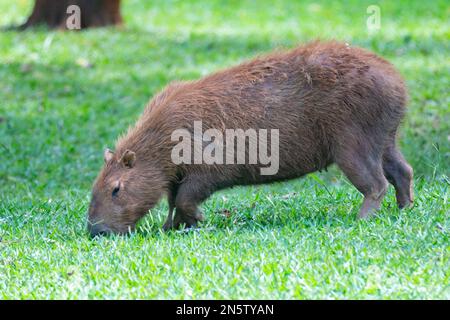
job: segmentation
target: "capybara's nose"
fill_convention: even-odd
[[[100,223],[94,224],[90,224],[92,223],[88,222],[88,231],[91,238],[93,238],[97,236],[102,236],[106,235],[111,231],[107,227]]]

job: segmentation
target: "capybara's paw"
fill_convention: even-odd
[[[163,230],[164,231],[168,231],[174,229],[174,224],[172,220],[167,220],[164,224],[162,228]]]
[[[179,229],[183,224],[185,228],[190,228],[197,227],[199,222],[200,222],[204,221],[204,217],[202,213],[199,211],[197,211],[194,216],[177,214],[175,215],[172,228],[175,229]]]
[[[357,219],[359,220],[363,220],[368,219],[376,215],[378,212],[380,208],[380,200],[376,200],[368,199],[366,198],[358,214]]]
[[[399,209],[411,208],[413,205],[413,195],[411,191],[409,193],[401,192],[397,192],[396,195],[397,202]]]
[[[399,209],[409,209],[413,207],[414,203],[411,199],[406,199],[408,200],[399,201],[398,199],[398,205]]]
[[[397,195],[397,199],[398,205],[400,209],[408,209],[413,207],[414,203],[414,192],[413,187],[412,180],[411,180],[408,192],[409,193],[403,196],[404,197],[399,197],[399,195]]]
[[[359,220],[365,220],[370,218],[376,215],[377,214],[377,210],[375,209],[369,209],[371,210],[361,211],[359,212],[357,218]]]

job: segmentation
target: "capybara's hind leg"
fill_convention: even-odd
[[[364,195],[364,200],[358,215],[358,218],[363,219],[374,215],[379,208],[386,192],[388,183],[383,174],[381,156],[374,155],[373,152],[367,151],[357,151],[348,150],[339,153],[339,154],[336,158],[336,162],[341,169],[354,186]]]
[[[401,153],[393,145],[386,148],[386,149],[383,155],[383,167],[384,173],[389,182],[393,185],[396,191],[396,197],[399,208],[403,208],[411,206],[414,200],[413,187],[413,171],[411,166],[406,161]]]

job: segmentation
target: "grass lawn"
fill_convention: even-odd
[[[170,298],[305,299],[327,298],[401,298],[450,299],[450,94],[450,7],[448,1],[377,1],[381,11],[381,30],[368,34],[366,8],[375,1],[276,1],[230,1],[224,6],[221,1],[144,1],[130,0],[123,3],[124,27],[99,29],[82,32],[64,32],[40,30],[27,32],[0,32],[0,299]],[[289,47],[318,37],[324,39],[335,38],[368,48],[392,61],[405,77],[410,91],[409,111],[401,130],[401,149],[415,170],[415,207],[399,212],[391,186],[378,217],[367,221],[354,220],[363,198],[336,168],[291,182],[255,187],[235,188],[214,194],[203,206],[207,220],[199,231],[163,233],[160,229],[168,209],[165,201],[152,210],[133,234],[89,240],[84,227],[91,185],[103,162],[103,148],[114,146],[115,138],[135,121],[152,95],[174,79],[194,79],[274,48]],[[22,22],[30,11],[32,2],[0,0],[0,25]]]

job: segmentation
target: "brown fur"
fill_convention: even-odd
[[[336,163],[365,198],[358,217],[367,217],[377,210],[386,191],[388,181],[394,185],[399,207],[412,204],[412,170],[396,147],[396,132],[405,112],[406,92],[403,80],[390,63],[368,51],[336,42],[321,42],[317,41],[288,51],[276,52],[210,75],[197,81],[172,83],[152,99],[139,120],[116,144],[115,153],[105,155],[106,163],[95,182],[89,214],[89,229],[93,235],[104,232],[122,233],[134,228],[135,222],[149,211],[164,195],[168,195],[169,213],[164,229],[177,228],[182,224],[192,226],[203,218],[197,206],[215,191],[235,185],[257,184],[296,178]],[[171,150],[177,142],[170,141],[173,130],[184,128],[192,132],[195,120],[203,121],[203,130],[210,128],[279,129],[279,170],[276,175],[268,176],[260,175],[260,165],[206,165],[175,165],[171,160]],[[134,159],[131,167],[124,159],[127,155]],[[112,197],[113,189],[120,185],[120,190]],[[171,213],[176,210],[174,219]]]

